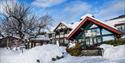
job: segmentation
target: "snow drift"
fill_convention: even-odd
[[[2,56],[2,58],[0,58],[0,63],[38,63],[37,60],[40,60],[40,63],[51,63],[52,59],[52,58],[56,58],[57,56],[60,57],[64,55],[61,53],[66,51],[62,48],[64,47],[60,47],[56,45],[48,44],[49,45],[38,46],[31,49],[27,51],[26,51],[22,54],[15,55],[15,54],[10,56],[6,55],[8,56],[4,55],[6,56]]]
[[[63,55],[61,49],[56,45],[49,45],[51,44],[48,45],[38,46],[34,48],[32,48],[32,49],[28,51],[23,54],[22,55],[24,61],[26,58],[30,58],[28,60],[30,61],[25,60],[28,61],[25,63],[34,63],[37,61],[35,60],[40,60],[41,63],[47,63],[53,60],[52,59],[52,58],[56,58],[57,56],[60,57]]]
[[[125,45],[114,46],[105,44],[101,45],[100,47],[104,49],[104,51],[103,58],[110,59],[118,59],[125,58]]]
[[[52,61],[52,58],[56,58],[57,56],[59,57],[65,54],[62,54],[63,51],[63,53],[67,52],[65,51],[65,47],[60,47],[56,45],[47,44],[49,45],[38,46],[28,50],[25,50],[23,54],[20,54],[20,52],[9,50],[4,49],[0,49],[0,63],[38,63],[37,60],[40,60],[40,63],[125,63],[125,45],[115,46],[104,44],[99,47],[104,48],[104,53],[103,57],[99,56],[82,56],[78,57],[72,56],[66,54],[64,57],[65,58],[59,59],[61,60]],[[111,60],[112,59],[114,60]]]

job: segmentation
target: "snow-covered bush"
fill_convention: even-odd
[[[81,49],[80,44],[81,43],[76,43],[75,46],[68,48],[67,47],[67,51],[70,55],[75,56],[79,56],[81,53],[80,47]]]
[[[68,48],[72,48],[76,46],[76,43],[69,43]]]

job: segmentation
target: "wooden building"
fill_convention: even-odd
[[[66,39],[66,38],[68,34],[72,29],[69,25],[63,22],[61,22],[57,25],[58,26],[54,28],[52,33],[49,34],[49,38],[50,38],[52,44],[57,44],[58,42],[60,46],[67,46],[70,41]]]
[[[47,44],[51,41],[50,40],[47,33],[42,34],[44,33],[40,34],[36,37],[32,38],[30,38],[30,41],[28,43],[28,47],[26,48],[31,48],[37,46],[44,45],[42,44]]]
[[[90,45],[94,44],[99,43],[110,40],[116,40],[116,38],[118,38],[122,36],[124,39],[125,35],[125,15],[120,16],[106,21],[107,22],[103,22],[95,18],[91,15],[92,16],[88,15],[84,15],[86,16],[82,16],[80,20],[81,21],[76,22],[73,24],[67,24],[64,22],[60,22],[57,27],[55,27],[53,31],[51,31],[53,32],[49,34],[49,36],[51,43],[57,44],[55,43],[59,42],[59,45],[66,45],[71,42],[81,42],[85,41],[88,43],[85,43]],[[66,39],[67,37],[68,39],[68,40]],[[85,38],[84,36],[85,33]],[[73,33],[73,37],[72,35]],[[84,41],[83,39],[84,37]],[[81,31],[82,30],[84,31]]]
[[[122,34],[122,32],[121,32],[115,28],[110,26],[103,22],[99,20],[94,18],[94,17],[87,15],[83,17],[79,23],[68,35],[67,39],[70,40],[74,40],[78,42],[80,42],[83,47],[84,48],[89,47],[96,44],[102,43],[104,40],[104,38],[102,37],[106,36],[111,35],[115,38],[113,39],[117,39],[121,38]],[[95,29],[93,29],[94,26]]]
[[[0,41],[0,47],[7,47],[8,48],[19,47],[21,44],[20,38],[15,37],[11,36],[9,36],[2,38]]]
[[[107,22],[106,23],[113,26],[117,29],[123,33],[122,39],[123,37],[125,40],[125,15],[120,15],[120,16],[107,20]]]

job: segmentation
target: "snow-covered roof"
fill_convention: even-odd
[[[118,29],[114,26],[117,24],[125,23],[125,18],[114,19],[112,20],[102,21],[95,18],[92,19],[95,19],[107,25],[116,29]],[[96,27],[98,26],[92,26],[92,28]]]
[[[60,21],[62,22],[58,23],[59,24],[51,29],[52,32],[56,29],[60,23],[64,24],[66,26],[69,28],[72,28],[72,25],[70,24],[68,24],[63,21]]]
[[[116,24],[125,23],[125,18],[121,18],[117,19],[106,21],[106,25],[107,24],[111,26],[115,26]]]
[[[50,40],[48,36],[43,35],[39,35],[35,38],[31,38],[31,40]]]
[[[80,22],[75,22],[75,23],[71,25],[70,23],[70,26],[72,29],[76,27]]]
[[[112,23],[102,21],[98,19],[91,17],[92,18],[98,21],[111,27],[115,29],[118,29],[115,27],[114,26]]]
[[[88,16],[89,17],[93,17],[93,15],[91,14],[86,14],[80,18],[83,20]]]
[[[62,23],[69,28],[73,28],[71,26],[73,25],[69,24],[68,24],[62,21],[59,23]]]
[[[98,19],[94,18],[92,14],[87,14],[81,17],[81,21],[78,21],[72,24],[68,24],[62,21],[58,24],[62,23],[68,27],[72,29],[72,30],[69,34],[82,22],[86,17],[89,17],[100,22],[109,26],[115,29],[116,29],[118,28],[114,27],[115,24],[124,23],[125,23],[125,18],[121,18],[107,21],[102,21]],[[90,28],[93,28],[98,27],[94,25]],[[54,30],[56,27],[53,29]]]
[[[68,36],[77,28],[75,27],[79,27],[78,26],[86,17],[90,17],[93,18],[91,14],[87,14],[81,17],[81,21],[80,21],[75,24],[74,25],[74,26],[68,35]]]
[[[108,29],[112,29],[118,32],[120,34],[121,33],[116,30],[117,28],[112,25],[111,25],[111,23],[107,23],[100,20],[99,20],[93,17],[92,15],[89,14],[86,14],[86,15],[81,17],[81,21],[79,22],[79,24],[76,25],[76,26],[70,31],[70,33],[68,34],[68,37],[73,34],[72,34],[77,29],[77,27],[79,27],[79,26],[82,22],[85,21],[85,18],[89,17],[88,18],[90,18],[96,21],[97,21],[97,22],[95,22],[96,23],[98,22],[98,23],[100,23],[100,25],[103,25],[103,26],[107,27]],[[108,28],[109,26],[110,28]],[[103,25],[104,24],[104,25]],[[107,26],[108,26],[108,27]],[[114,29],[113,29],[114,28]]]

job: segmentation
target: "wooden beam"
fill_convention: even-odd
[[[102,30],[101,26],[100,28],[99,26],[100,32],[101,42],[103,42]]]

